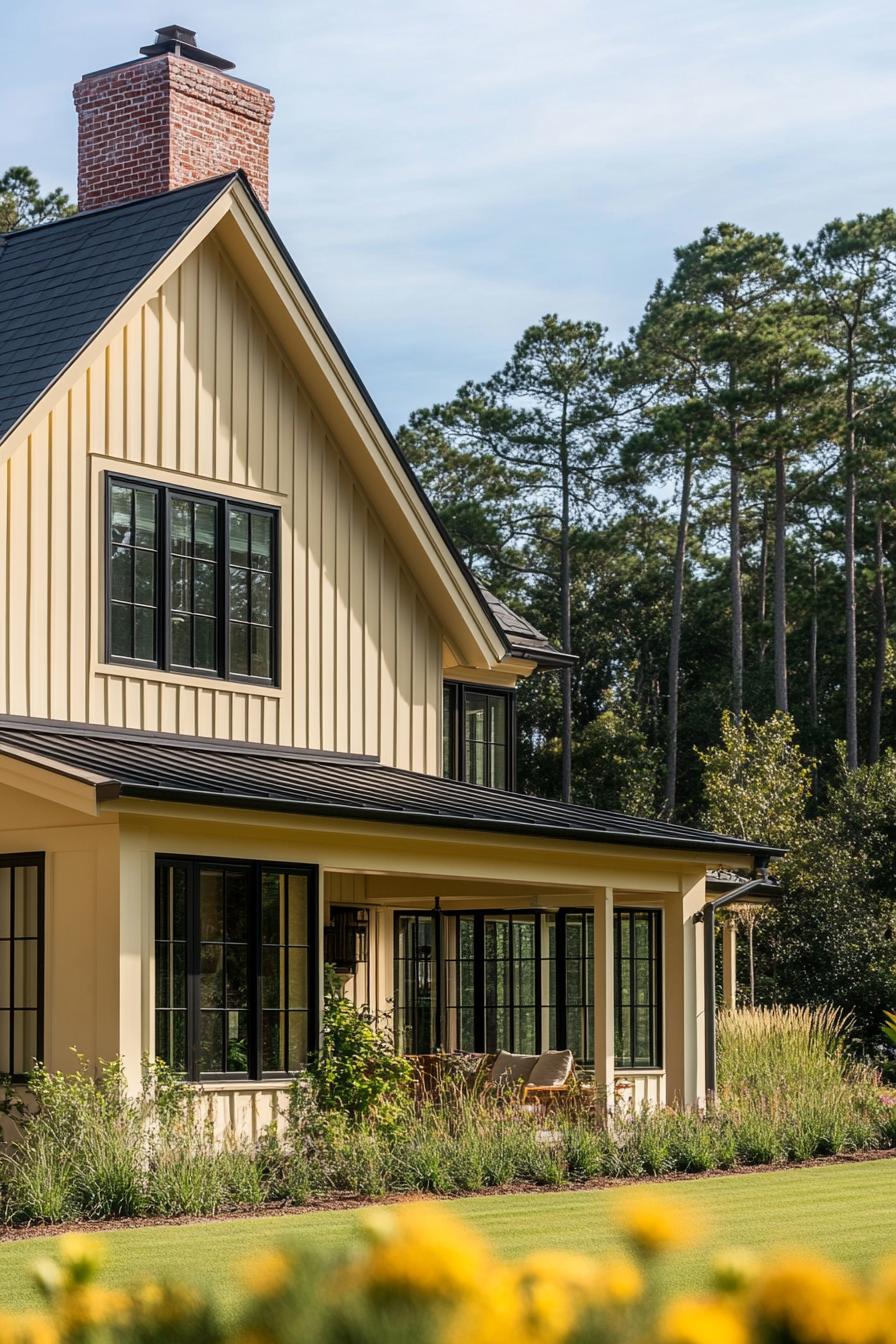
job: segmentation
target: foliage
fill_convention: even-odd
[[[9,167],[0,177],[0,233],[25,229],[67,217],[75,213],[76,208],[61,188],[56,188],[45,195],[41,194],[40,184],[31,170],[24,166]]]
[[[296,1086],[284,1131],[272,1126],[255,1145],[217,1139],[196,1095],[162,1071],[148,1069],[140,1096],[127,1096],[119,1062],[106,1065],[96,1080],[83,1069],[71,1075],[36,1074],[37,1111],[20,1119],[21,1134],[2,1157],[0,1196],[6,1221],[31,1223],[151,1215],[202,1214],[281,1201],[298,1204],[337,1192],[376,1199],[390,1192],[463,1193],[521,1183],[553,1187],[599,1178],[619,1179],[800,1161],[823,1155],[888,1148],[896,1144],[896,1112],[880,1094],[873,1072],[850,1061],[843,1047],[848,1024],[832,1010],[783,1009],[721,1016],[718,1094],[706,1109],[617,1105],[609,1121],[594,1093],[574,1093],[565,1107],[548,1115],[481,1086],[479,1073],[448,1075],[436,1094],[404,1099],[398,1124],[395,1109],[381,1102],[362,1111],[334,1107],[332,1095],[321,1101],[309,1080]]]
[[[381,1121],[398,1119],[408,1096],[411,1074],[410,1062],[395,1053],[390,1027],[364,1007],[357,1007],[344,996],[339,985],[332,982],[325,993],[321,1045],[310,1064],[309,1073],[320,1109],[344,1112],[354,1121],[375,1111]]]
[[[882,1029],[885,1037],[892,1045],[896,1046],[896,1013],[889,1011],[884,1014],[884,1023]]]
[[[896,1276],[891,1265],[861,1282],[831,1263],[792,1250],[762,1263],[743,1249],[716,1250],[706,1267],[701,1292],[663,1301],[658,1277],[666,1255],[699,1235],[684,1211],[666,1199],[640,1194],[620,1201],[615,1216],[626,1252],[600,1260],[583,1253],[539,1250],[512,1262],[499,1261],[469,1226],[438,1205],[419,1203],[377,1210],[363,1217],[358,1241],[345,1252],[313,1252],[287,1244],[256,1254],[241,1267],[247,1295],[234,1320],[224,1323],[202,1293],[153,1282],[123,1291],[102,1287],[103,1244],[91,1236],[71,1235],[61,1239],[57,1259],[38,1260],[33,1271],[47,1306],[46,1314],[0,1319],[2,1338],[22,1344],[108,1344],[165,1341],[187,1344],[292,1344],[370,1344],[387,1338],[392,1344],[480,1344],[512,1339],[521,1344],[854,1344],[890,1344],[896,1303]]]
[[[871,1046],[879,1041],[881,1020],[896,1000],[896,960],[893,952],[896,929],[896,897],[891,876],[896,868],[896,754],[888,751],[877,764],[850,772],[843,768],[822,812],[795,835],[791,852],[780,866],[785,896],[772,922],[766,954],[780,997],[794,1003],[833,1002],[854,1016],[858,1036]]]
[[[804,822],[811,789],[811,763],[805,758],[798,745],[796,726],[790,716],[778,711],[763,723],[756,722],[746,713],[739,722],[726,710],[722,717],[721,740],[718,745],[698,754],[704,766],[705,820],[710,828],[724,834],[784,847],[791,844]]]

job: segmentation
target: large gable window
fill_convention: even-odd
[[[275,684],[277,673],[276,579],[277,575],[278,516],[276,511],[223,498],[110,476],[108,483],[106,524],[107,622],[107,660],[182,672]]]
[[[252,1079],[294,1073],[305,1065],[312,1038],[316,998],[314,871],[271,864],[168,857],[157,860],[155,931],[155,1032],[157,1057],[188,1079],[241,1077]]]
[[[512,692],[448,681],[443,686],[443,775],[476,785],[503,790],[514,788],[514,697]]]

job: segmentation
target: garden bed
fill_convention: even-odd
[[[814,1158],[799,1162],[770,1164],[695,1172],[676,1172],[628,1177],[597,1177],[574,1183],[550,1186],[521,1181],[504,1186],[440,1194],[418,1191],[392,1192],[377,1197],[346,1192],[311,1197],[301,1205],[282,1200],[263,1205],[246,1205],[220,1210],[214,1213],[71,1220],[63,1223],[38,1223],[0,1226],[0,1244],[59,1236],[72,1232],[104,1232],[145,1228],[188,1226],[196,1224],[349,1211],[429,1200],[441,1202],[507,1196],[558,1195],[636,1186],[689,1182],[891,1160],[896,1160],[895,1148]]]

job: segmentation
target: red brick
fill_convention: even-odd
[[[78,190],[79,209],[86,210],[156,194],[242,168],[266,209],[269,201],[268,166],[269,132],[275,101],[268,91],[249,85],[219,71],[167,53],[137,61],[115,70],[88,75],[76,84],[73,93],[79,120]]]

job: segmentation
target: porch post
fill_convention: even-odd
[[[735,919],[728,914],[723,923],[722,935],[723,1004],[726,1009],[732,1010],[736,1009],[736,979],[737,933]]]
[[[615,1053],[614,1042],[614,977],[613,888],[607,887],[595,897],[594,916],[594,1067],[596,1087],[606,1090],[608,1110],[613,1106]]]
[[[683,877],[679,896],[666,897],[664,904],[664,984],[665,1058],[667,1098],[670,1102],[676,1099],[686,1105],[701,1105],[705,1099],[705,1011],[713,1011],[713,1005],[705,1004],[703,930],[695,925],[694,917],[701,911],[705,900],[705,873],[700,873],[699,877]]]

